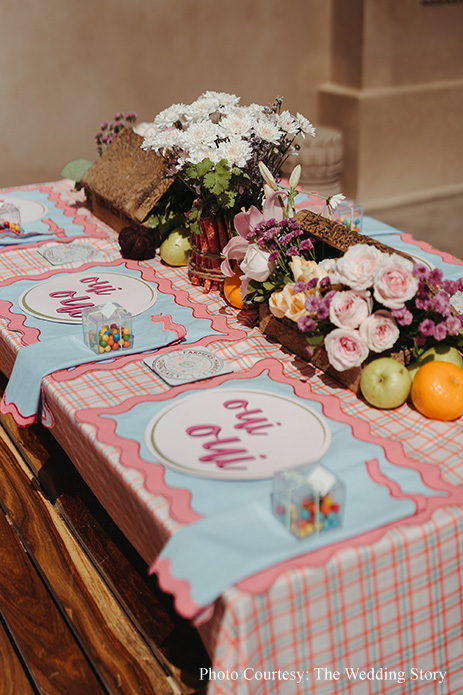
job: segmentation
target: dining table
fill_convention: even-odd
[[[0,199],[14,204],[21,212],[21,232],[0,230],[0,368],[9,380],[0,408],[24,428],[38,422],[49,429],[101,504],[146,563],[146,571],[157,575],[161,589],[173,595],[177,612],[194,623],[212,663],[200,671],[211,695],[415,695],[461,695],[463,688],[463,419],[447,422],[425,418],[407,402],[391,411],[377,408],[260,331],[257,308],[233,308],[220,293],[191,284],[186,267],[169,267],[160,257],[139,261],[122,258],[116,231],[92,214],[82,191],[69,178],[57,181],[4,188]],[[343,484],[342,524],[298,539],[274,512],[273,501],[278,474],[308,463],[321,466]],[[369,216],[363,217],[362,233],[441,271],[451,281],[463,277],[463,261]],[[95,352],[87,344],[80,314],[85,306],[124,306],[132,316],[131,339],[126,349]],[[302,193],[296,201],[300,210],[309,204]]]

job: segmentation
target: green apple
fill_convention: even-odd
[[[182,228],[177,228],[171,232],[162,243],[159,250],[162,260],[169,265],[174,266],[183,266],[187,265],[191,247],[189,239],[191,233],[187,230]]]
[[[434,360],[450,362],[463,369],[463,360],[458,350],[454,347],[443,344],[440,345],[437,345],[429,349],[422,354],[417,361],[409,365],[408,369],[413,382],[416,373],[421,366],[426,363]]]
[[[378,408],[387,409],[398,407],[404,403],[408,397],[410,390],[412,381],[409,373],[407,369],[404,365],[392,358],[388,357],[382,357],[369,362],[362,371],[360,383],[360,388],[363,395],[368,403]]]

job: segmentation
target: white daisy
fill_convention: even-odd
[[[298,134],[298,126],[294,118],[289,111],[285,110],[279,114],[278,119],[278,124],[280,128],[289,134],[294,135]]]
[[[307,119],[299,113],[297,113],[295,120],[298,127],[303,137],[305,137],[306,134],[315,137],[315,129],[308,119]]]
[[[254,126],[254,130],[256,135],[263,140],[274,144],[278,143],[282,135],[282,131],[278,127],[278,126],[267,118],[261,118],[257,120]]]
[[[240,138],[231,138],[227,141],[224,141],[219,144],[218,149],[219,159],[226,159],[230,166],[244,167],[252,155],[252,149],[250,145],[247,141]]]

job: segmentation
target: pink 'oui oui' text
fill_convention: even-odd
[[[242,464],[247,461],[251,461],[267,457],[263,454],[256,456],[249,451],[238,436],[222,436],[222,426],[210,424],[199,424],[187,428],[186,433],[192,437],[205,438],[201,448],[206,452],[203,456],[199,457],[199,461],[206,464],[210,463],[214,464],[219,468],[233,468],[233,470],[247,470],[247,466]],[[241,399],[225,401],[222,405],[229,411],[235,411],[233,429],[246,432],[249,436],[267,436],[270,429],[281,423],[272,423],[263,415],[263,411],[257,408],[251,409],[247,400]]]
[[[87,292],[81,296],[74,290],[62,290],[49,293],[49,297],[60,299],[60,306],[56,310],[57,313],[65,313],[74,318],[81,318],[81,309],[96,306],[89,294],[107,296],[121,289],[114,287],[106,280],[101,280],[96,276],[79,279],[84,286],[84,292]]]

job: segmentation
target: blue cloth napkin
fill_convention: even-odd
[[[13,404],[23,419],[30,420],[36,417],[40,407],[41,386],[43,378],[52,372],[82,364],[116,358],[114,352],[110,352],[97,355],[83,342],[82,327],[78,326],[66,331],[66,339],[56,338],[33,343],[21,349],[16,357],[13,370],[2,399],[2,410]],[[135,338],[133,348],[126,348],[121,354],[126,355],[160,348],[178,339],[178,334],[171,330],[166,331],[160,323],[149,323],[142,315],[133,318],[132,328]]]

